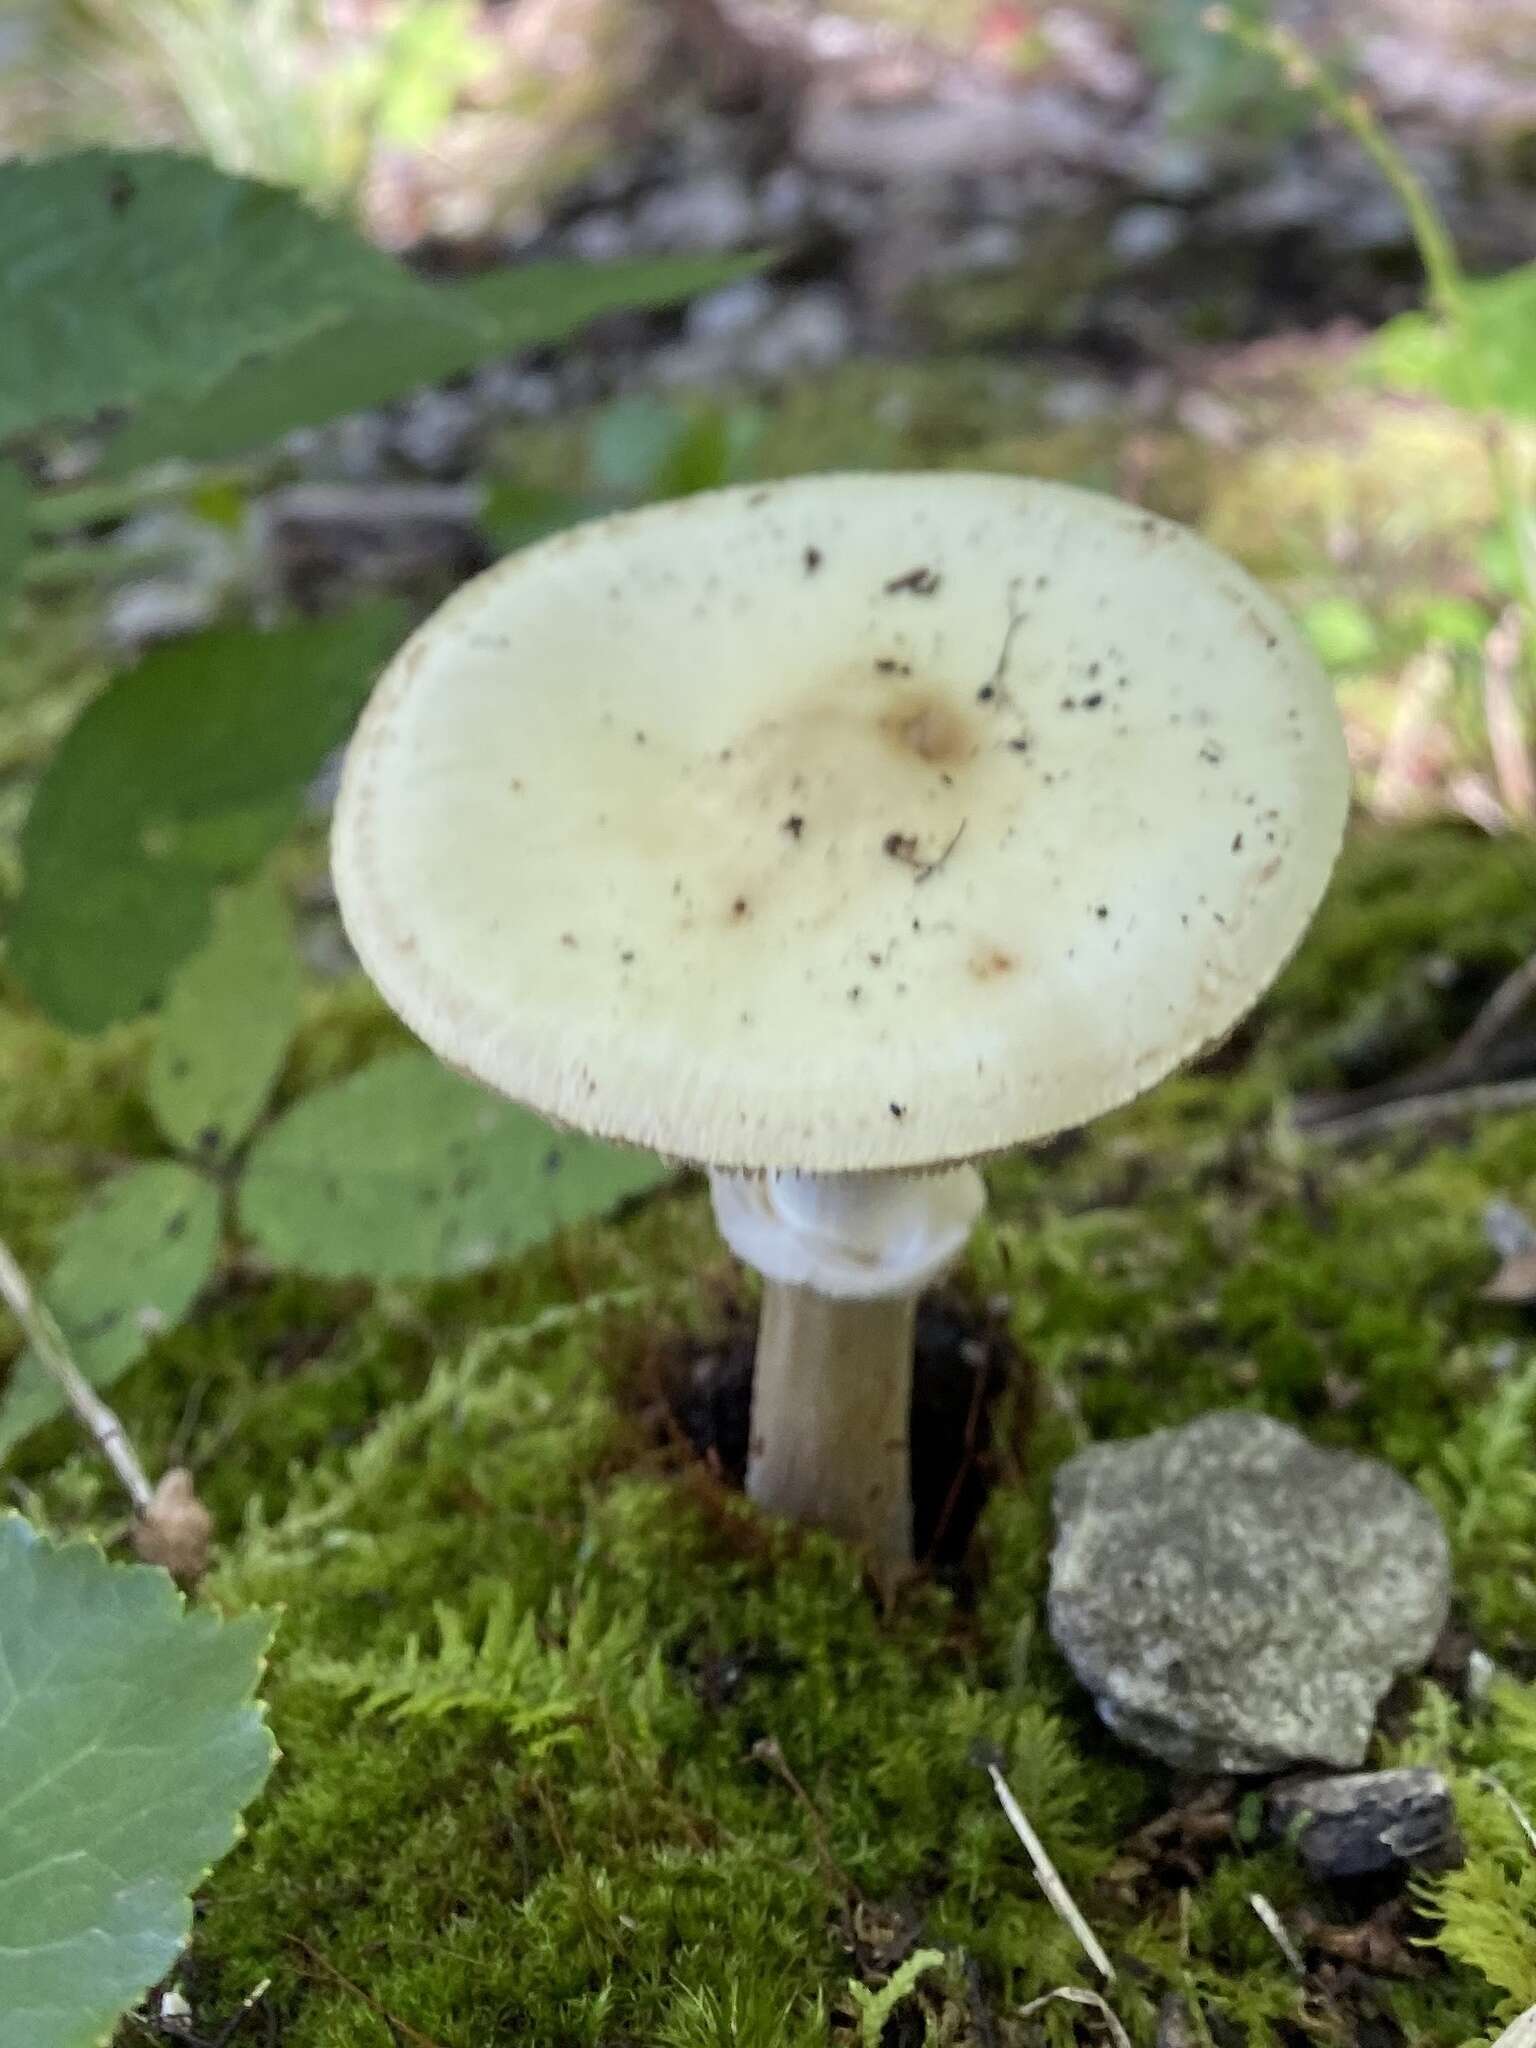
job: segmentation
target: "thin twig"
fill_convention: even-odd
[[[388,2011],[376,1998],[341,1972],[337,1967],[300,1937],[290,1934],[286,1938],[307,1957],[309,1961],[337,1983],[363,2001],[387,2027],[413,2044],[415,2048],[441,2048],[441,2044]]]
[[[1060,2001],[1089,2007],[1097,2011],[1104,2021],[1115,2048],[1133,2048],[1130,2039],[1123,2025],[1103,1997],[1097,1992],[1076,1987],[1058,1987],[1034,1999],[1020,2009],[1017,2016],[1021,2020],[1031,2017],[1053,2002]]]
[[[1491,1079],[1475,1080],[1492,1051],[1536,995],[1536,957],[1534,953],[1500,982],[1469,1025],[1446,1052],[1383,1083],[1345,1093],[1301,1098],[1292,1111],[1297,1129],[1327,1131],[1347,1119],[1397,1103],[1430,1101],[1445,1096],[1462,1084],[1496,1085]],[[1516,1065],[1504,1078],[1511,1082],[1524,1081],[1530,1063],[1526,1041],[1518,1041],[1496,1065]]]
[[[243,2026],[245,2021],[265,1997],[272,1984],[271,1977],[262,1979],[245,1998],[214,2040],[213,2048],[226,2048]]]
[[[1531,1848],[1536,1852],[1536,1826],[1509,1788],[1491,1771],[1484,1770],[1477,1774],[1480,1781],[1500,1796],[1510,1810]]]
[[[862,1895],[832,1854],[826,1825],[815,1803],[788,1763],[777,1739],[769,1735],[753,1743],[751,1754],[754,1759],[765,1764],[779,1776],[806,1813],[811,1824],[819,1858],[830,1889],[841,1892],[846,1899],[862,1903]]]
[[[121,1421],[90,1385],[74,1359],[67,1342],[51,1311],[35,1294],[8,1246],[0,1239],[0,1293],[44,1368],[52,1375],[79,1420],[97,1444],[125,1488],[138,1516],[148,1513],[155,1495]]]
[[[1510,1081],[1449,1088],[1397,1099],[1297,1126],[1308,1139],[1339,1143],[1470,1115],[1494,1114],[1536,1107],[1536,1075]]]
[[[1536,994],[1536,954],[1532,954],[1501,982],[1470,1025],[1451,1048],[1443,1064],[1443,1071],[1459,1073],[1470,1071],[1487,1048],[1498,1039]]]
[[[1300,1976],[1306,1976],[1305,1962],[1274,1906],[1262,1893],[1249,1894],[1249,1903],[1256,1916],[1274,1940],[1289,1966]]]
[[[1094,1966],[1106,1982],[1115,1982],[1116,1974],[1113,1964],[1070,1894],[995,1760],[986,1759],[985,1767],[1003,1811],[1025,1849],[1045,1896],[1057,1914],[1074,1935]]]

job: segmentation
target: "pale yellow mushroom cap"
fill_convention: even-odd
[[[820,1172],[917,1168],[977,1157],[1081,1123],[1141,1092],[1231,1028],[1302,936],[1335,859],[1347,806],[1346,756],[1328,681],[1280,607],[1238,567],[1185,530],[1119,502],[1059,485],[984,475],[828,475],[709,494],[592,522],[514,556],[460,590],[407,642],[381,683],[352,742],[336,820],[333,860],[344,920],[364,966],[398,1013],[446,1062],[561,1122],[716,1167]]]

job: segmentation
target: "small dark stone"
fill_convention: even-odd
[[[1437,1872],[1457,1867],[1464,1858],[1450,1791],[1442,1775],[1428,1767],[1395,1769],[1288,1780],[1269,1791],[1266,1813],[1270,1831],[1292,1840],[1311,1875],[1325,1879],[1352,1879],[1412,1866]]]

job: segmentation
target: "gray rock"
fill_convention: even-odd
[[[102,635],[115,653],[134,656],[153,644],[195,633],[212,624],[217,615],[217,599],[210,591],[166,578],[149,578],[133,583],[114,593],[105,610]]]
[[[1484,1234],[1492,1250],[1503,1260],[1514,1260],[1536,1249],[1536,1230],[1523,1210],[1506,1198],[1494,1197],[1486,1204],[1483,1214]]]
[[[785,298],[779,307],[751,338],[742,354],[743,365],[751,374],[771,382],[796,373],[829,367],[848,354],[854,341],[853,318],[845,295],[833,286],[809,286]]]
[[[1180,209],[1147,201],[1131,206],[1118,216],[1110,228],[1108,239],[1111,254],[1124,265],[1131,266],[1153,263],[1170,254],[1185,239],[1186,217]]]
[[[631,230],[627,221],[619,213],[593,212],[581,216],[570,225],[564,236],[565,247],[570,254],[584,261],[601,262],[618,259],[628,254],[631,243]]]
[[[777,166],[763,178],[756,191],[756,233],[769,239],[787,239],[802,232],[815,200],[810,179],[797,165],[786,163]]]
[[[643,199],[632,218],[633,244],[644,249],[722,251],[747,244],[752,237],[756,221],[753,200],[743,180],[730,171],[711,172],[681,186],[663,186]]]
[[[410,399],[394,432],[394,445],[406,462],[422,473],[433,477],[452,476],[462,471],[472,458],[481,424],[480,411],[472,392],[429,389]]]
[[[1311,1875],[1325,1879],[1348,1879],[1414,1866],[1438,1872],[1457,1866],[1463,1856],[1450,1789],[1441,1774],[1426,1767],[1293,1779],[1270,1790],[1265,1814],[1271,1831],[1292,1841]]]
[[[733,338],[761,324],[774,310],[777,298],[773,287],[762,277],[748,277],[703,295],[689,304],[684,315],[684,334],[692,340],[707,343]]]
[[[504,361],[485,366],[474,376],[473,389],[477,400],[491,413],[530,419],[542,419],[551,416],[561,405],[561,391],[556,377],[548,371],[524,368],[518,361]]]
[[[1217,1772],[1262,1772],[1305,1761],[1352,1768],[1363,1760],[1377,1705],[1396,1675],[1422,1665],[1447,1619],[1451,1568],[1445,1534],[1433,1509],[1408,1482],[1379,1462],[1314,1447],[1295,1431],[1260,1414],[1222,1412],[1136,1440],[1091,1447],[1063,1466],[1054,1488],[1058,1533],[1051,1563],[1050,1632],[1109,1725],[1126,1740],[1180,1767]]]

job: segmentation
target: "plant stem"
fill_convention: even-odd
[[[144,1516],[153,1504],[154,1493],[120,1419],[90,1385],[76,1363],[65,1338],[50,1310],[35,1294],[9,1247],[0,1239],[0,1293],[45,1369],[54,1377],[77,1417],[98,1445],[127,1492],[137,1515]]]
[[[1514,556],[1522,601],[1531,625],[1536,628],[1536,539],[1530,530],[1513,453],[1491,397],[1492,385],[1468,295],[1467,281],[1449,229],[1433,197],[1362,96],[1341,87],[1294,34],[1276,25],[1246,21],[1220,4],[1205,10],[1205,27],[1276,63],[1289,82],[1349,133],[1380,172],[1403,206],[1425,272],[1432,308],[1456,330],[1473,379],[1473,407],[1489,420],[1489,458],[1503,527]]]

